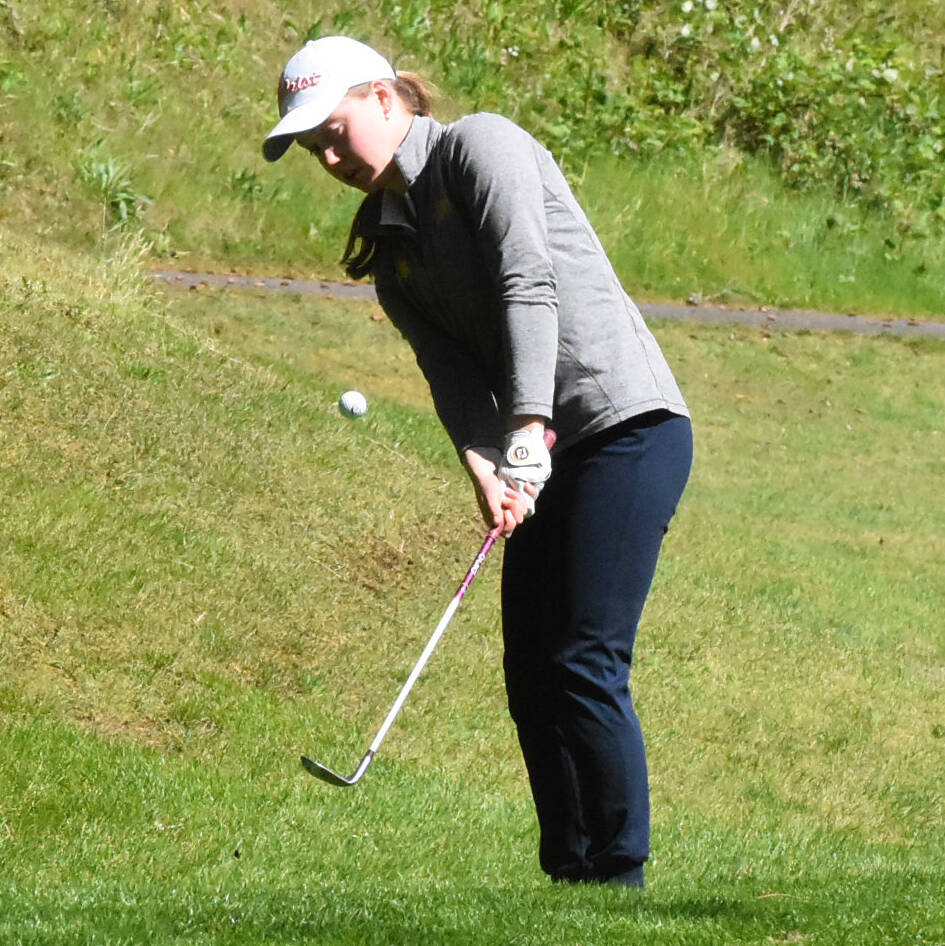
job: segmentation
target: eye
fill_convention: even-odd
[[[321,152],[321,146],[314,140],[305,136],[301,136],[296,139],[296,143],[302,148],[310,154],[317,157]]]

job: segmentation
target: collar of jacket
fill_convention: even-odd
[[[430,117],[416,115],[404,140],[394,155],[394,160],[409,190],[414,184],[425,166],[432,150],[442,134],[443,126]]]
[[[394,160],[407,186],[408,192],[406,196],[385,190],[370,195],[363,201],[356,218],[358,234],[365,238],[372,238],[391,232],[415,234],[416,229],[409,195],[409,191],[426,165],[429,156],[436,142],[442,134],[442,125],[427,116],[416,116],[404,140],[394,155]]]

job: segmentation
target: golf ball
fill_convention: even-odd
[[[338,404],[340,410],[346,417],[359,417],[365,414],[368,409],[367,401],[363,394],[357,391],[352,390],[344,393],[340,398]]]

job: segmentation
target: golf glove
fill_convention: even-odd
[[[497,476],[504,480],[521,493],[529,516],[535,512],[535,497],[530,496],[524,489],[524,484],[529,483],[533,484],[539,492],[551,474],[551,458],[541,428],[515,430],[506,435],[502,457],[497,469]]]

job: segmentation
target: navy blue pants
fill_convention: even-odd
[[[511,715],[516,724],[537,811],[540,831],[539,859],[542,869],[557,880],[604,881],[640,866],[649,856],[649,791],[644,741],[629,689],[630,666],[637,627],[655,570],[661,544],[688,478],[692,457],[692,429],[687,419],[662,411],[634,417],[555,456],[552,474],[538,500],[535,515],[517,528],[505,546],[502,587],[506,682]]]

